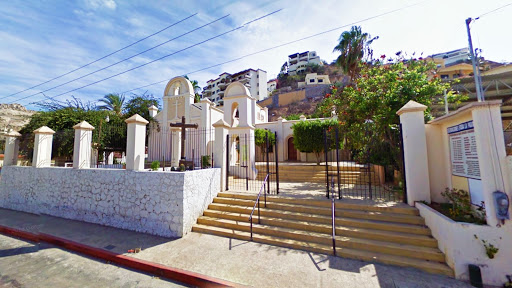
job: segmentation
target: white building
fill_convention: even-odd
[[[252,96],[258,101],[267,98],[267,92],[262,89],[260,91],[260,87],[266,87],[267,79],[267,75],[266,71],[259,69],[256,70],[252,69],[248,69],[232,74],[230,74],[225,72],[219,75],[219,77],[215,79],[207,81],[207,85],[203,89],[203,98],[206,98],[217,105],[223,105],[224,101],[223,101],[225,90],[230,83],[238,81],[248,88]]]
[[[312,64],[323,65],[322,61],[315,51],[307,51],[305,52],[292,54],[288,56],[287,71],[282,71],[291,75],[295,75],[298,73],[305,71],[308,64]]]
[[[306,75],[305,80],[304,82],[298,82],[298,86],[299,88],[303,87],[307,85],[331,84],[330,80],[328,75],[319,75],[316,73],[310,73]]]
[[[464,61],[470,59],[469,49],[467,48],[463,48],[455,50],[441,53],[440,53],[429,56],[435,59],[443,59],[445,64],[443,65],[448,66],[453,63]]]
[[[269,97],[270,95],[273,91],[277,89],[277,79],[273,79],[267,82],[267,90]]]
[[[155,107],[150,109],[152,116],[159,124],[150,126],[148,143],[148,160],[151,161],[164,159],[177,168],[181,153],[180,148],[181,128],[171,128],[169,124],[180,122],[184,116],[187,124],[197,124],[197,132],[201,134],[199,143],[188,143],[185,154],[188,159],[195,158],[200,155],[211,155],[215,138],[213,131],[213,124],[222,119],[233,129],[243,131],[253,131],[256,124],[268,122],[268,108],[263,108],[256,104],[256,100],[250,93],[245,81],[234,81],[225,88],[226,97],[223,97],[224,105],[218,109],[209,99],[203,99],[198,103],[194,103],[194,93],[191,83],[183,77],[175,77],[169,81],[164,91],[163,102],[163,109],[158,112]],[[239,75],[246,76],[245,72]]]

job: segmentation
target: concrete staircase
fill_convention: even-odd
[[[326,179],[326,171],[325,165],[279,165],[279,181],[286,182],[300,182],[321,183],[325,183]],[[368,173],[363,171],[361,166],[340,166],[340,176],[342,183],[361,184],[368,183],[370,177],[372,177],[372,182],[376,182],[377,178],[373,169]],[[263,180],[266,175],[266,166],[261,164],[256,166],[259,171],[263,171],[265,173],[258,173],[258,180]],[[329,171],[333,173],[337,171],[337,166],[329,166]]]
[[[401,266],[414,267],[432,273],[454,276],[453,270],[446,265],[444,255],[437,247],[437,240],[432,237],[430,230],[424,223],[424,219],[420,217],[417,209],[410,207],[382,207],[340,202],[336,202],[336,252],[338,256]],[[333,255],[332,241],[331,202],[325,200],[301,199],[267,196],[267,205],[265,209],[262,195],[261,202],[261,223],[258,224],[257,209],[253,217],[253,241],[273,245]],[[220,192],[191,231],[250,241],[250,229],[249,216],[255,203],[256,195],[252,194]]]

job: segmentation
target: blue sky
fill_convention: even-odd
[[[232,73],[249,68],[259,68],[268,72],[268,78],[275,77],[289,54],[311,50],[317,51],[321,58],[330,63],[337,56],[332,50],[339,36],[347,27],[192,74],[191,72],[232,60],[251,53],[404,7],[408,8],[359,23],[363,30],[379,38],[372,46],[376,55],[391,54],[399,50],[426,55],[467,47],[467,35],[464,20],[469,17],[477,17],[496,8],[509,4],[511,0],[453,0],[407,1],[403,0],[371,1],[301,1],[287,0],[265,1],[122,1],[118,0],[36,1],[0,1],[0,103],[20,103],[31,109],[37,108],[33,103],[45,99],[40,92],[74,79],[126,58],[196,28],[225,15],[229,16],[199,30],[117,65],[63,86],[44,92],[46,96],[52,97],[64,93],[55,99],[62,100],[74,96],[85,101],[95,101],[109,93],[119,93],[152,83],[185,74],[199,81],[201,86],[224,71]],[[512,40],[507,35],[507,28],[512,27],[512,5],[482,17],[472,25],[474,46],[482,49],[484,57],[489,60],[512,62]],[[278,9],[281,11],[223,36],[130,72],[70,93],[65,92],[81,87],[182,49],[234,28]],[[10,95],[68,72],[136,41],[195,13],[193,17],[129,48],[63,77],[22,93]],[[146,91],[158,98],[162,98],[165,82],[134,91],[138,95]]]

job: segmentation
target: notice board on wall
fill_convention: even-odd
[[[481,180],[478,156],[476,145],[476,139],[474,133],[473,121],[468,121],[454,126],[448,127],[447,130],[449,137],[452,175],[474,179]]]

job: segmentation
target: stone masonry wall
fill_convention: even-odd
[[[110,226],[168,237],[180,237],[191,231],[191,227],[220,190],[220,169],[208,169],[184,172],[140,172],[124,170],[106,169],[37,168],[29,167],[9,166],[3,168],[0,183],[0,207],[32,213],[49,215]]]

